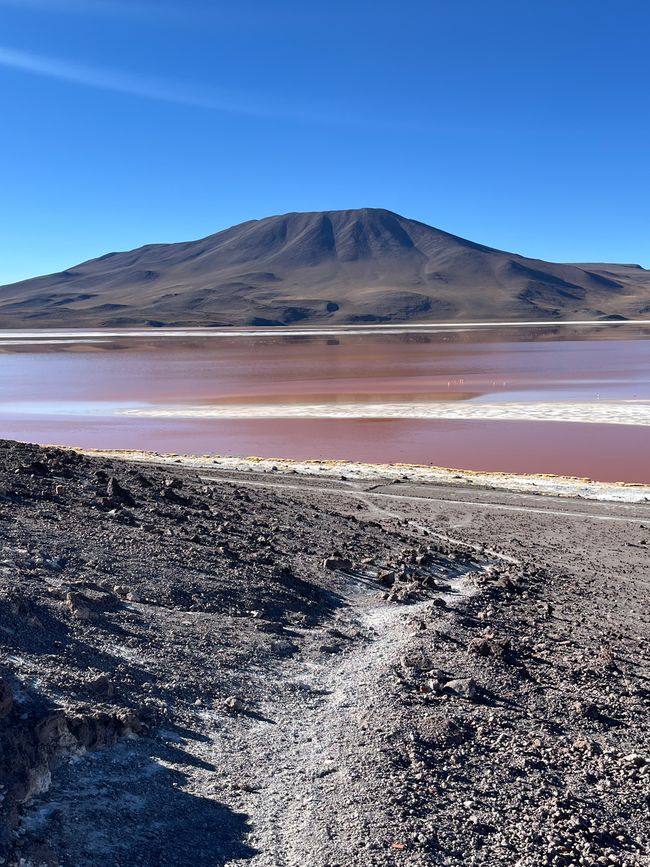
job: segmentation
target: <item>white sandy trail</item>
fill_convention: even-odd
[[[117,409],[116,414],[141,417],[166,418],[276,419],[305,418],[421,419],[550,421],[645,426],[650,426],[650,401],[629,401],[581,403],[522,402],[500,403],[474,403],[462,402],[364,403],[274,404],[255,404],[191,406],[165,405]]]

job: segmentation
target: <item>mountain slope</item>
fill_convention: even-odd
[[[263,325],[418,321],[563,319],[611,316],[642,317],[650,314],[650,272],[634,265],[548,263],[486,247],[381,209],[353,210],[290,214],[249,221],[197,241],[145,246],[129,252],[111,253],[62,272],[0,287],[0,328],[22,327],[168,325]]]

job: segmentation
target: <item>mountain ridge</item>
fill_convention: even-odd
[[[197,326],[384,323],[505,319],[518,320],[620,317],[635,318],[650,314],[650,272],[637,265],[612,263],[554,263],[502,251],[452,234],[381,208],[291,213],[241,223],[198,240],[164,244],[148,244],[129,251],[108,253],[54,274],[37,277],[0,287],[0,327],[62,327]]]

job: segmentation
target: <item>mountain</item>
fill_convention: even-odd
[[[196,241],[145,246],[129,252],[110,253],[62,272],[0,287],[0,327],[121,327],[151,325],[188,326],[322,324],[505,320],[629,318],[650,316],[650,272],[637,265],[556,264],[508,253],[475,243],[382,209],[294,213],[249,221]]]

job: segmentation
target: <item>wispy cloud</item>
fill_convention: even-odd
[[[255,95],[231,91],[205,91],[199,85],[195,87],[153,77],[133,75],[116,70],[86,65],[20,50],[0,46],[0,66],[75,84],[149,99],[199,108],[267,118],[281,118],[323,123],[336,122],[336,118],[317,113],[297,105],[289,105]]]

